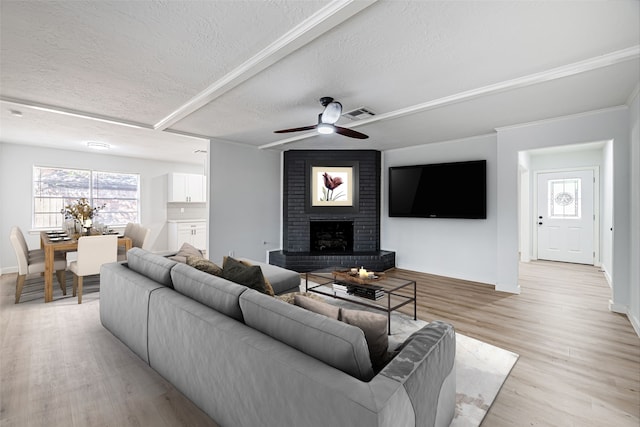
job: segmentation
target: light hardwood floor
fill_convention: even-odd
[[[520,275],[521,295],[498,293],[489,286],[396,269],[389,274],[415,279],[418,284],[418,317],[424,320],[442,319],[451,322],[459,332],[518,353],[520,357],[481,426],[640,426],[640,341],[626,317],[607,311],[610,290],[601,273],[595,267],[545,262],[521,264]],[[86,286],[82,306],[70,296],[63,298],[59,287],[55,290],[53,303],[44,305],[38,283],[27,284],[21,305],[13,305],[15,275],[0,276],[0,426],[217,426],[212,421],[132,353],[100,325],[97,308],[99,295],[95,286]]]

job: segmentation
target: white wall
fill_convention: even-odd
[[[613,142],[609,141],[602,149],[602,204],[603,208],[601,220],[601,267],[610,286],[612,285],[611,273],[613,266],[613,230],[614,188],[614,167]]]
[[[531,149],[608,140],[613,140],[614,169],[613,174],[613,198],[614,202],[613,217],[613,252],[612,268],[613,296],[611,305],[624,307],[628,305],[630,300],[629,274],[630,270],[630,208],[629,204],[630,186],[630,173],[629,112],[626,106],[524,125],[498,129],[497,140],[498,162],[497,190],[498,196],[497,207],[498,211],[497,234],[498,281],[496,289],[518,293],[518,239],[517,194],[518,152]]]
[[[0,143],[0,270],[4,273],[16,271],[17,262],[9,240],[10,227],[17,224],[26,235],[29,246],[35,248],[39,247],[39,234],[27,234],[32,226],[32,166],[45,166],[79,168],[127,173],[140,173],[140,222],[146,226],[152,228],[150,239],[152,245],[150,250],[165,250],[167,246],[166,214],[167,210],[167,172],[202,173],[204,166],[189,164],[162,162],[153,160],[112,156],[101,153],[97,154],[12,144]]]
[[[635,329],[636,333],[640,336],[640,226],[640,97],[639,92],[636,87],[635,97],[632,100],[629,111],[630,117],[631,163],[631,244],[630,257],[631,261],[630,266],[630,301],[628,311],[628,315]]]
[[[497,196],[495,191],[497,174],[496,149],[496,135],[489,135],[455,141],[431,144],[410,148],[386,151],[383,160],[383,200],[388,200],[388,167],[397,166],[487,159],[487,220],[416,218],[388,218],[388,204],[383,201],[381,224],[381,248],[387,250],[396,250],[396,267],[439,275],[492,284],[496,284],[496,221],[497,217],[496,206]]]
[[[210,159],[210,206],[209,259],[219,263],[224,256],[232,252],[238,257],[245,257],[260,261],[267,260],[266,251],[280,248],[281,225],[281,169],[280,165],[281,155],[279,151],[261,150],[251,147],[211,140],[209,153]]]

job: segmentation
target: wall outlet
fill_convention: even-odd
[[[180,213],[184,213],[184,207],[181,207],[180,209]]]
[[[228,253],[228,256],[233,257],[235,256],[234,253],[233,249],[232,251],[231,249]]]

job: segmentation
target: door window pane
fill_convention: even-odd
[[[548,215],[550,218],[563,219],[579,219],[581,216],[581,178],[570,178],[572,179],[549,180],[548,183],[549,210]]]

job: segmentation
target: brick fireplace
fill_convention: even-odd
[[[269,263],[301,272],[310,271],[332,266],[352,267],[363,266],[369,270],[382,271],[395,266],[395,252],[380,250],[380,196],[381,152],[374,150],[292,150],[284,152],[283,213],[283,248],[269,253]],[[311,169],[319,165],[330,167],[347,167],[353,171],[353,202],[351,206],[312,206],[310,202],[311,198]]]

